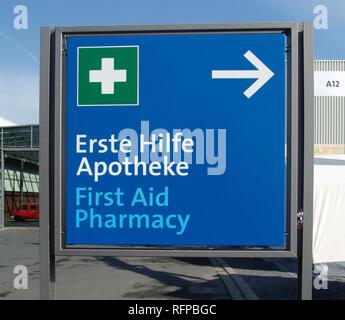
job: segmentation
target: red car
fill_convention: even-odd
[[[20,209],[14,209],[10,214],[10,219],[12,219],[15,221],[24,221],[28,219],[39,219],[39,205],[36,203],[28,203],[30,204],[26,204]]]

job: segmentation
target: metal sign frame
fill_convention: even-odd
[[[54,278],[55,271],[55,257],[60,255],[69,256],[73,255],[104,256],[217,257],[297,257],[297,238],[296,215],[298,208],[299,200],[308,195],[308,204],[313,197],[300,184],[298,177],[300,157],[304,160],[304,168],[309,167],[308,181],[310,181],[310,168],[312,164],[299,149],[299,141],[302,137],[304,148],[310,151],[313,145],[312,134],[312,119],[305,122],[306,128],[300,125],[300,121],[306,113],[303,107],[306,101],[313,103],[310,97],[310,85],[305,86],[304,73],[311,74],[308,78],[312,85],[312,65],[307,68],[305,62],[313,61],[312,50],[312,29],[309,24],[304,26],[296,23],[259,23],[255,24],[181,25],[90,27],[59,27],[54,29],[42,28],[41,33],[40,134],[40,206],[42,214],[40,222],[41,266],[45,277]],[[218,33],[237,34],[283,33],[287,35],[287,50],[286,113],[287,122],[286,129],[287,151],[286,188],[286,248],[277,250],[260,249],[236,250],[230,247],[215,247],[211,248],[197,247],[161,247],[151,248],[127,246],[90,246],[66,247],[64,234],[65,158],[65,125],[66,81],[65,40],[67,36],[169,34],[220,34]],[[308,206],[308,213],[304,209],[305,221],[312,215],[312,207]],[[46,286],[40,288],[46,292],[50,292]],[[306,239],[311,237],[308,231]],[[307,182],[302,179],[302,185]]]

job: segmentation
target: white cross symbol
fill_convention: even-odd
[[[102,66],[100,70],[89,70],[89,83],[101,83],[101,94],[114,94],[114,83],[119,82],[127,82],[127,70],[114,70],[114,58],[102,58],[101,61]]]

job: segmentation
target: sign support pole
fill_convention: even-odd
[[[300,42],[300,53],[302,69],[301,90],[300,95],[301,99],[300,110],[301,119],[300,123],[302,136],[300,152],[302,153],[300,159],[300,165],[303,169],[299,170],[303,182],[300,186],[303,197],[301,204],[303,207],[303,228],[300,234],[298,272],[298,298],[304,300],[312,300],[313,281],[312,276],[313,254],[313,175],[314,153],[314,145],[313,126],[314,126],[313,95],[313,27],[311,23],[305,23],[303,26],[303,32]]]
[[[313,124],[314,126],[313,96],[313,27],[311,23],[306,24],[304,24],[303,43],[303,50],[304,86],[303,90],[304,99],[303,112],[304,116],[303,120],[304,128],[304,161],[303,165],[304,169],[303,183],[303,197],[304,219],[302,240],[303,238],[302,247],[303,252],[302,259],[302,289],[301,296],[303,300],[312,300],[312,287],[313,241],[313,183],[314,147]]]
[[[52,33],[49,28],[41,28],[41,35],[40,70],[40,151],[39,155],[40,175],[40,230],[39,234],[40,240],[40,299],[45,300],[55,299],[55,259],[53,247],[53,239],[52,234],[53,230],[51,208],[52,203],[51,199],[50,180],[54,178],[50,173],[51,149],[49,147],[51,140],[51,132],[49,126],[51,114],[50,110],[51,102],[51,58],[52,54],[51,45],[51,39]]]

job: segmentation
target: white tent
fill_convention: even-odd
[[[0,117],[0,127],[3,127],[16,126],[17,124],[13,122],[2,117]]]
[[[316,157],[314,161],[314,220],[313,255],[314,263],[327,263],[345,261],[345,155]]]

